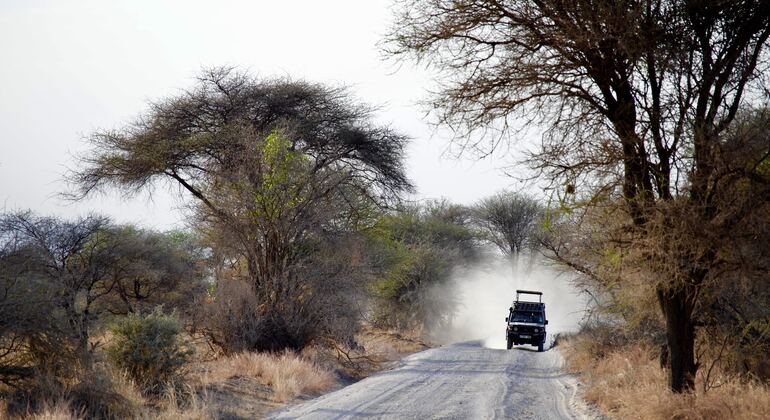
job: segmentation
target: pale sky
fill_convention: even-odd
[[[75,204],[65,202],[56,195],[66,187],[61,180],[67,168],[75,164],[72,155],[85,151],[84,136],[98,128],[118,128],[146,109],[147,101],[170,95],[193,85],[193,78],[203,66],[234,65],[261,76],[287,76],[336,85],[349,85],[360,101],[381,106],[378,119],[413,138],[407,153],[408,174],[418,188],[417,199],[445,197],[455,202],[468,204],[504,188],[520,189],[521,185],[500,171],[512,161],[503,154],[479,161],[470,156],[460,161],[444,155],[449,137],[426,123],[423,110],[415,103],[425,97],[432,71],[384,61],[376,45],[386,31],[391,18],[390,0],[176,1],[144,0],[0,0],[0,203],[0,211],[30,209],[43,214],[69,217],[94,212],[108,215],[118,222],[133,222],[165,230],[179,224],[182,218],[176,193],[158,190],[149,202],[146,196],[123,200],[117,193]]]

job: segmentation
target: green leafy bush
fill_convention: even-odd
[[[152,312],[144,315],[130,314],[114,324],[109,328],[115,337],[114,341],[107,349],[109,355],[115,365],[125,370],[130,377],[138,384],[145,393],[156,394],[164,390],[166,385],[179,383],[184,366],[189,362],[192,351],[185,347],[179,336],[181,328],[175,314],[164,314],[159,307]]]
[[[468,209],[443,201],[433,201],[422,204],[405,206],[381,217],[373,228],[367,231],[369,243],[367,248],[374,268],[375,278],[369,287],[374,299],[370,320],[375,326],[388,328],[437,330],[450,324],[459,306],[458,300],[450,293],[452,272],[456,269],[477,261],[481,254],[480,239],[469,226],[470,215]]]

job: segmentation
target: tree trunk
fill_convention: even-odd
[[[511,270],[512,277],[515,284],[516,284],[517,280],[518,262],[518,257],[519,257],[518,253],[511,253],[509,256],[509,262]]]
[[[677,393],[685,392],[693,389],[695,376],[698,366],[695,361],[694,356],[695,327],[692,317],[693,292],[690,287],[686,287],[669,290],[659,287],[657,292],[660,304],[665,317],[666,323],[670,373],[669,383],[671,390]]]
[[[89,347],[89,331],[88,320],[89,314],[86,309],[80,316],[78,320],[78,329],[77,333],[78,337],[78,345],[76,350],[81,364],[81,367],[87,371],[91,370],[93,366],[93,361]]]

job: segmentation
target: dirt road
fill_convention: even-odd
[[[569,419],[590,417],[580,400],[576,396],[577,379],[562,371],[563,359],[556,349],[538,353],[526,347],[503,350],[484,348],[480,342],[467,342],[432,349],[406,357],[399,368],[377,374],[352,385],[310,401],[271,414],[268,418],[285,419],[325,419],[372,418],[399,419]]]

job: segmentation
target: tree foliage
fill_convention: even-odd
[[[534,235],[537,223],[543,212],[542,206],[534,199],[526,195],[508,192],[501,192],[481,200],[474,208],[474,223],[479,226],[484,234],[485,238],[498,247],[500,251],[509,256],[515,256],[521,253],[523,247],[535,247]]]
[[[372,283],[373,303],[372,320],[375,325],[408,329],[424,329],[429,332],[450,325],[458,304],[452,282],[452,276],[455,270],[476,260],[480,255],[479,240],[470,226],[470,212],[462,207],[443,201],[434,201],[421,205],[402,206],[398,211],[383,216],[368,234],[370,243],[368,250],[376,275]]]
[[[255,312],[260,338],[252,342],[256,349],[304,346],[314,334],[300,333],[293,323],[312,319],[299,302],[322,302],[326,287],[309,280],[309,265],[315,263],[320,245],[366,222],[370,208],[386,206],[412,187],[405,176],[401,160],[406,138],[387,127],[372,123],[372,108],[355,102],[346,90],[286,79],[258,80],[226,67],[203,72],[196,87],[175,97],[155,102],[145,115],[118,131],[97,131],[90,138],[94,150],[71,176],[80,197],[112,187],[131,194],[167,180],[193,197],[196,224],[214,247],[214,252],[251,286],[257,305],[244,310]]]
[[[191,303],[186,299],[173,299],[176,294],[189,295],[201,285],[201,276],[192,256],[165,240],[163,234],[113,226],[106,217],[90,216],[72,221],[36,216],[29,212],[0,215],[0,293],[0,381],[16,383],[43,371],[66,379],[77,367],[87,372],[91,367],[95,343],[91,342],[92,334],[102,315],[140,309],[151,302],[164,301],[182,308]]]
[[[770,2],[750,0],[720,1],[587,1],[403,0],[386,48],[392,54],[409,56],[435,65],[442,73],[442,86],[433,102],[440,121],[473,133],[499,123],[504,130],[511,116],[525,116],[548,127],[540,151],[532,155],[531,166],[557,184],[582,185],[590,193],[606,198],[619,192],[643,242],[649,239],[647,225],[657,217],[661,226],[676,226],[687,216],[696,234],[684,238],[680,229],[663,229],[660,244],[689,245],[679,253],[674,276],[665,263],[650,268],[667,267],[655,280],[672,356],[671,386],[676,392],[691,388],[698,366],[694,359],[695,324],[693,318],[699,299],[710,278],[718,273],[718,243],[698,241],[706,231],[730,233],[746,222],[747,212],[727,212],[718,202],[729,193],[733,175],[751,182],[758,193],[765,189],[766,180],[752,176],[755,169],[724,164],[736,137],[729,134],[739,112],[761,98],[767,61],[767,40],[770,35]]]

